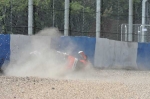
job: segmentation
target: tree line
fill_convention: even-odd
[[[1,33],[26,34],[27,34],[28,22],[28,0],[0,0],[0,29]],[[96,9],[96,0],[70,0],[70,35],[85,35],[94,36],[95,30]],[[64,1],[66,0],[32,0],[35,2],[33,3],[34,9],[34,33],[35,33],[42,29],[46,27],[50,27],[54,26],[59,28],[59,30],[63,32],[64,26]],[[102,9],[101,13],[102,17],[102,30],[104,33],[107,32],[108,28],[112,31],[116,31],[115,30],[111,30],[111,28],[110,24],[114,24],[112,23],[116,21],[114,20],[120,20],[120,22],[125,22],[127,21],[128,13],[128,0],[102,0]],[[141,4],[142,0],[133,0],[134,4],[134,19],[136,20],[140,20],[141,18]],[[136,21],[133,23],[137,23],[140,21]]]

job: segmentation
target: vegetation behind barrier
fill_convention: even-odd
[[[28,31],[28,0],[0,0],[0,32],[3,33],[24,34],[26,35]],[[96,0],[70,0],[70,35],[75,36],[95,36],[96,24]],[[101,37],[118,40],[120,39],[120,34],[121,24],[126,23],[128,23],[128,13],[129,1],[127,0],[102,0],[102,7],[101,16],[102,20],[101,31]],[[36,33],[40,30],[46,27],[58,27],[61,32],[62,30],[62,34],[64,30],[64,1],[66,0],[34,0],[34,5],[33,3],[34,9],[34,33]],[[134,16],[134,24],[142,23],[141,22],[141,14],[142,0],[134,0],[134,10],[133,8]]]

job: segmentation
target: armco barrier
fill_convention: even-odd
[[[150,43],[139,43],[123,42],[105,39],[99,38],[99,39],[87,37],[61,37],[57,38],[43,37],[45,36],[39,37],[33,36],[15,35],[0,35],[0,65],[1,67],[5,60],[14,59],[20,56],[17,56],[17,53],[21,50],[25,48],[26,48],[27,45],[33,48],[38,49],[38,47],[43,47],[41,46],[34,46],[34,43],[38,43],[36,42],[32,43],[31,39],[34,40],[39,39],[46,42],[50,42],[48,43],[55,49],[59,51],[66,52],[67,52],[77,57],[78,55],[77,56],[78,51],[83,50],[87,55],[89,59],[94,65],[95,67],[114,68],[112,67],[122,68],[126,68],[130,67],[133,68],[146,69],[150,70]]]

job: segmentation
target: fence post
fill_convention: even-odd
[[[28,0],[28,35],[33,35],[33,0]]]
[[[12,0],[10,1],[11,3],[11,33],[13,33],[12,30],[12,5],[13,1]]]
[[[132,41],[133,35],[133,0],[129,0],[129,17],[128,22],[129,26],[128,31],[128,41]]]
[[[55,9],[54,11],[55,7],[55,0],[53,0],[53,27],[55,27]]]
[[[145,40],[145,30],[144,32],[145,25],[144,27],[145,23],[145,18],[146,14],[145,16],[146,6],[145,8],[146,4],[146,1],[148,0],[143,0],[142,3],[142,30],[141,33],[142,33],[141,37],[142,35],[141,42],[144,42]]]
[[[96,37],[99,38],[100,36],[100,34],[101,30],[100,32],[101,28],[101,0],[96,0],[97,5],[96,8]]]
[[[70,0],[65,0],[65,10],[64,23],[64,36],[68,36],[69,32],[68,34],[69,30],[69,10]]]

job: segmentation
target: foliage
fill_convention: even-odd
[[[129,0],[103,0],[103,5],[102,12],[104,17],[118,18],[116,17],[117,15],[120,19],[124,19],[128,16],[129,4]],[[133,3],[134,5],[142,3],[141,2],[141,0],[133,0]]]
[[[64,25],[64,0],[37,0],[33,0],[34,2],[34,24],[35,32],[36,32],[45,27],[49,27],[54,25],[54,26],[60,28],[58,29],[63,29]],[[3,30],[3,32],[11,33],[10,26],[12,25],[13,27],[13,33],[18,33],[19,30],[20,33],[22,29],[18,30],[18,28],[14,28],[17,27],[21,27],[21,26],[25,28],[24,32],[27,32],[28,16],[28,0],[0,0],[0,24]],[[89,31],[87,30],[90,29],[85,27],[91,26],[91,22],[94,21],[95,17],[96,7],[96,0],[71,0],[70,7],[70,13],[71,29],[81,30],[84,31]],[[128,0],[102,0],[102,17],[105,17],[110,18],[116,20],[119,18],[120,20],[124,20],[127,19],[128,13]],[[141,4],[141,0],[133,0],[135,6]],[[140,15],[140,11],[139,13],[136,9],[136,15]],[[84,26],[85,30],[84,28],[83,30],[83,25],[87,24]],[[54,1],[55,1],[55,4],[53,5],[53,2]],[[55,9],[53,9],[53,6],[55,7]],[[11,22],[11,17],[12,19],[12,24]],[[54,21],[53,19],[54,17]]]

